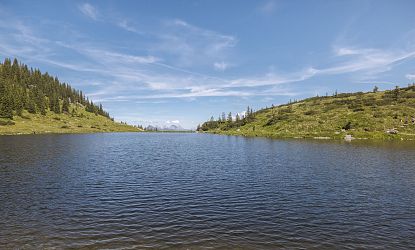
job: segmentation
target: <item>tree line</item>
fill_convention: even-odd
[[[80,104],[84,107],[86,111],[110,118],[109,114],[103,108],[101,104],[97,105],[90,100],[80,91],[73,88],[66,83],[60,82],[57,77],[50,76],[47,72],[43,73],[38,69],[28,68],[27,65],[19,63],[17,59],[12,60],[7,58],[0,65],[0,118],[6,118],[13,119],[13,115],[21,116],[24,109],[30,113],[46,115],[46,112],[49,110],[57,114],[71,112],[70,108],[70,104]]]
[[[218,128],[222,125],[224,125],[224,129],[229,129],[235,127],[239,127],[251,122],[255,119],[255,113],[252,108],[248,106],[246,111],[244,115],[240,115],[237,113],[233,119],[233,117],[231,112],[229,112],[226,116],[226,112],[222,112],[221,116],[220,114],[216,120],[213,116],[212,116],[210,120],[205,122],[202,124],[197,126],[197,131],[205,131]]]

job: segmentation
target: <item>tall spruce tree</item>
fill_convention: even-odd
[[[68,98],[64,98],[62,108],[62,112],[70,113],[69,112],[69,104],[70,106]]]

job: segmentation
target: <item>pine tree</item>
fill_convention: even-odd
[[[62,108],[62,112],[70,113],[69,112],[69,102],[68,98],[64,98]]]
[[[397,101],[398,100],[400,95],[400,91],[399,86],[396,86],[394,90],[393,91],[393,98]]]
[[[60,114],[61,113],[61,109],[59,101],[59,97],[58,99],[55,95],[55,98],[53,100],[54,104],[53,105],[53,112],[57,114]]]
[[[35,98],[33,92],[30,91],[27,95],[27,100],[25,105],[25,109],[30,113],[34,114],[36,113],[36,109]]]
[[[35,114],[36,112],[36,108],[35,104],[34,99],[29,99],[26,105],[26,108],[29,113]]]
[[[110,115],[104,111],[102,105],[96,105],[87,99],[82,92],[74,89],[65,83],[61,83],[57,77],[53,77],[46,73],[41,73],[39,69],[28,68],[28,65],[20,64],[15,58],[13,61],[7,57],[2,64],[0,62],[0,103],[1,115],[9,118],[14,111],[18,116],[25,109],[32,113],[40,112],[41,114],[45,114],[48,107],[52,112],[61,113],[60,105],[60,101],[62,101],[64,112],[68,112],[67,110],[71,103],[76,104],[78,103],[84,106],[87,111],[110,118]]]
[[[232,114],[230,111],[228,114],[227,121],[228,123],[232,123],[233,118],[232,120]]]
[[[0,83],[0,117],[12,119],[13,117],[13,98],[11,94],[11,92],[8,85],[7,86],[5,82],[1,82],[3,83]]]

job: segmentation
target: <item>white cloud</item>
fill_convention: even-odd
[[[406,76],[405,76],[408,80],[415,81],[415,74],[406,74]]]
[[[98,20],[98,15],[99,15],[98,11],[95,7],[88,3],[84,3],[80,5],[79,4],[78,8],[84,15],[94,20]]]
[[[211,65],[215,62],[225,60],[229,50],[236,46],[237,40],[234,36],[226,35],[213,31],[195,26],[179,19],[172,20],[164,21],[164,26],[157,36],[159,41],[154,44],[153,50],[171,55],[175,60],[173,64],[182,67],[187,67],[197,65]]]
[[[166,123],[169,124],[178,124],[181,122],[178,120],[167,120]]]
[[[140,31],[129,23],[127,20],[123,19],[123,20],[116,22],[116,25],[121,28],[127,31],[138,34],[144,34],[144,33]]]
[[[229,66],[228,64],[222,61],[223,62],[215,62],[213,65],[215,69],[216,70],[221,71],[225,71]]]
[[[90,56],[96,59],[103,60],[108,61],[106,62],[120,63],[124,63],[129,64],[133,63],[148,64],[154,63],[160,61],[160,59],[156,57],[152,56],[140,56],[125,54],[109,51],[108,50],[96,49],[88,48],[90,49],[84,49],[85,52]]]
[[[298,72],[286,73],[277,74],[273,72],[268,73],[263,76],[258,76],[245,78],[241,78],[230,80],[230,86],[236,86],[253,87],[257,86],[276,85],[295,82],[303,81],[308,79],[316,75],[320,71],[311,67],[305,69]]]
[[[261,4],[258,8],[258,10],[262,13],[267,14],[271,14],[276,11],[277,5],[275,0],[269,0]]]
[[[401,62],[415,57],[415,50],[397,50],[393,49],[389,50],[383,50],[370,48],[358,49],[346,47],[341,47],[336,50],[335,55],[338,57],[345,59],[337,65],[332,66],[327,68],[317,69],[317,74],[337,74],[350,73],[360,71],[365,71],[366,75],[375,74],[391,70],[394,65]]]
[[[143,101],[150,100],[157,101],[166,98],[181,98],[190,100],[199,97],[220,97],[233,96],[237,97],[281,95],[292,96],[300,94],[286,86],[290,83],[304,81],[320,75],[330,75],[350,73],[372,74],[389,70],[401,62],[415,58],[415,51],[400,49],[383,50],[370,48],[361,48],[350,46],[337,47],[333,54],[334,61],[327,67],[308,66],[301,70],[290,72],[277,72],[273,70],[261,75],[221,78],[200,73],[171,64],[149,48],[149,55],[141,55],[125,53],[120,49],[100,46],[91,42],[85,43],[67,41],[63,42],[48,40],[34,34],[41,34],[22,23],[5,21],[0,21],[0,28],[9,32],[9,36],[0,37],[0,54],[4,56],[16,56],[22,59],[46,63],[56,66],[89,74],[90,79],[80,79],[80,82],[92,82],[95,86],[90,92],[94,100],[109,101]],[[173,20],[164,25],[173,29],[167,34],[178,38],[178,43],[188,48],[189,55],[183,52],[185,57],[189,56],[189,63],[193,55],[209,62],[209,66],[222,71],[230,67],[222,57],[224,51],[236,45],[236,38],[200,28],[180,20]],[[54,56],[64,47],[68,53],[75,53],[80,61],[62,60]],[[209,48],[208,52],[217,51],[202,55],[197,54],[203,48]],[[408,74],[406,78],[413,78],[415,74]]]

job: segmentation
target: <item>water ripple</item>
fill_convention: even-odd
[[[331,249],[340,247],[345,249],[368,248],[415,249],[415,144],[384,144],[273,140],[194,134],[96,134],[92,135],[59,135],[0,137],[0,247],[6,249],[49,249],[72,248],[95,249],[141,249],[146,248],[169,249],[255,249],[298,248]]]

